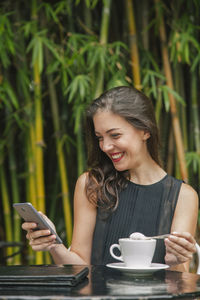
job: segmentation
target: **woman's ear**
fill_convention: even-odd
[[[150,132],[146,131],[144,131],[143,140],[145,141],[150,138]]]

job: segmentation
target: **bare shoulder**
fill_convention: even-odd
[[[190,205],[192,201],[194,205],[198,205],[198,203],[199,201],[197,192],[189,185],[185,183],[183,183],[180,190],[179,199],[180,200],[184,202],[186,201],[190,203]]]
[[[76,184],[74,196],[74,201],[75,205],[85,205],[85,207],[90,208],[94,208],[94,205],[91,205],[91,204],[88,198],[87,199],[86,191],[85,186],[86,188],[86,184],[88,177],[88,172],[86,172],[84,173],[78,177]]]
[[[198,197],[197,193],[190,185],[183,183],[181,186],[177,204],[174,215],[171,229],[172,231],[183,232],[189,232],[194,236],[195,234],[197,222],[198,214]]]
[[[88,172],[85,172],[79,176],[76,183],[76,187],[84,189],[85,187],[88,176]]]
[[[177,208],[177,210],[183,213],[187,212],[187,214],[196,214],[198,210],[199,206],[199,201],[197,192],[189,185],[185,183],[183,183],[181,187],[178,199]]]
[[[77,184],[84,185],[85,186],[86,181],[88,177],[88,172],[85,172],[79,176],[77,180]]]

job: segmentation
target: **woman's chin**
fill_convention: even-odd
[[[122,171],[120,172],[125,171],[128,169],[126,168],[125,167],[121,165],[121,166],[118,164],[113,164],[115,169],[118,171]]]

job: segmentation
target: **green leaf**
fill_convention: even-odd
[[[6,81],[5,83],[4,81],[3,87],[5,92],[8,96],[8,97],[11,101],[12,105],[16,108],[14,109],[18,109],[19,108],[19,104],[16,96],[14,91],[9,83]]]
[[[185,106],[185,102],[183,98],[174,90],[173,90],[169,87],[166,85],[165,88],[167,91],[173,95],[175,99],[183,105]]]
[[[188,167],[192,167],[192,168],[195,173],[199,173],[198,172],[200,169],[200,153],[194,152],[187,152],[186,155],[186,162]]]
[[[42,38],[44,39],[42,40],[45,45],[50,51],[57,60],[61,63],[63,63],[63,61],[57,50],[57,46],[50,41],[50,40],[46,38]]]

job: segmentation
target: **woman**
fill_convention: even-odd
[[[188,185],[168,175],[161,166],[158,153],[159,143],[158,130],[156,124],[153,107],[149,99],[145,95],[133,88],[124,86],[111,89],[103,94],[91,104],[87,112],[86,125],[88,152],[88,161],[89,171],[78,178],[75,189],[74,198],[74,223],[72,243],[69,251],[62,245],[54,244],[55,237],[47,230],[32,231],[37,225],[32,223],[25,223],[21,226],[27,231],[27,236],[34,251],[49,250],[56,264],[106,264],[114,261],[109,252],[110,245],[118,242],[119,237],[127,237],[134,232],[140,232],[148,236],[167,233],[171,233],[165,241],[157,244],[153,262],[166,263],[174,270],[189,271],[189,262],[195,250],[195,241],[194,237],[197,223],[198,203],[197,193]]]

